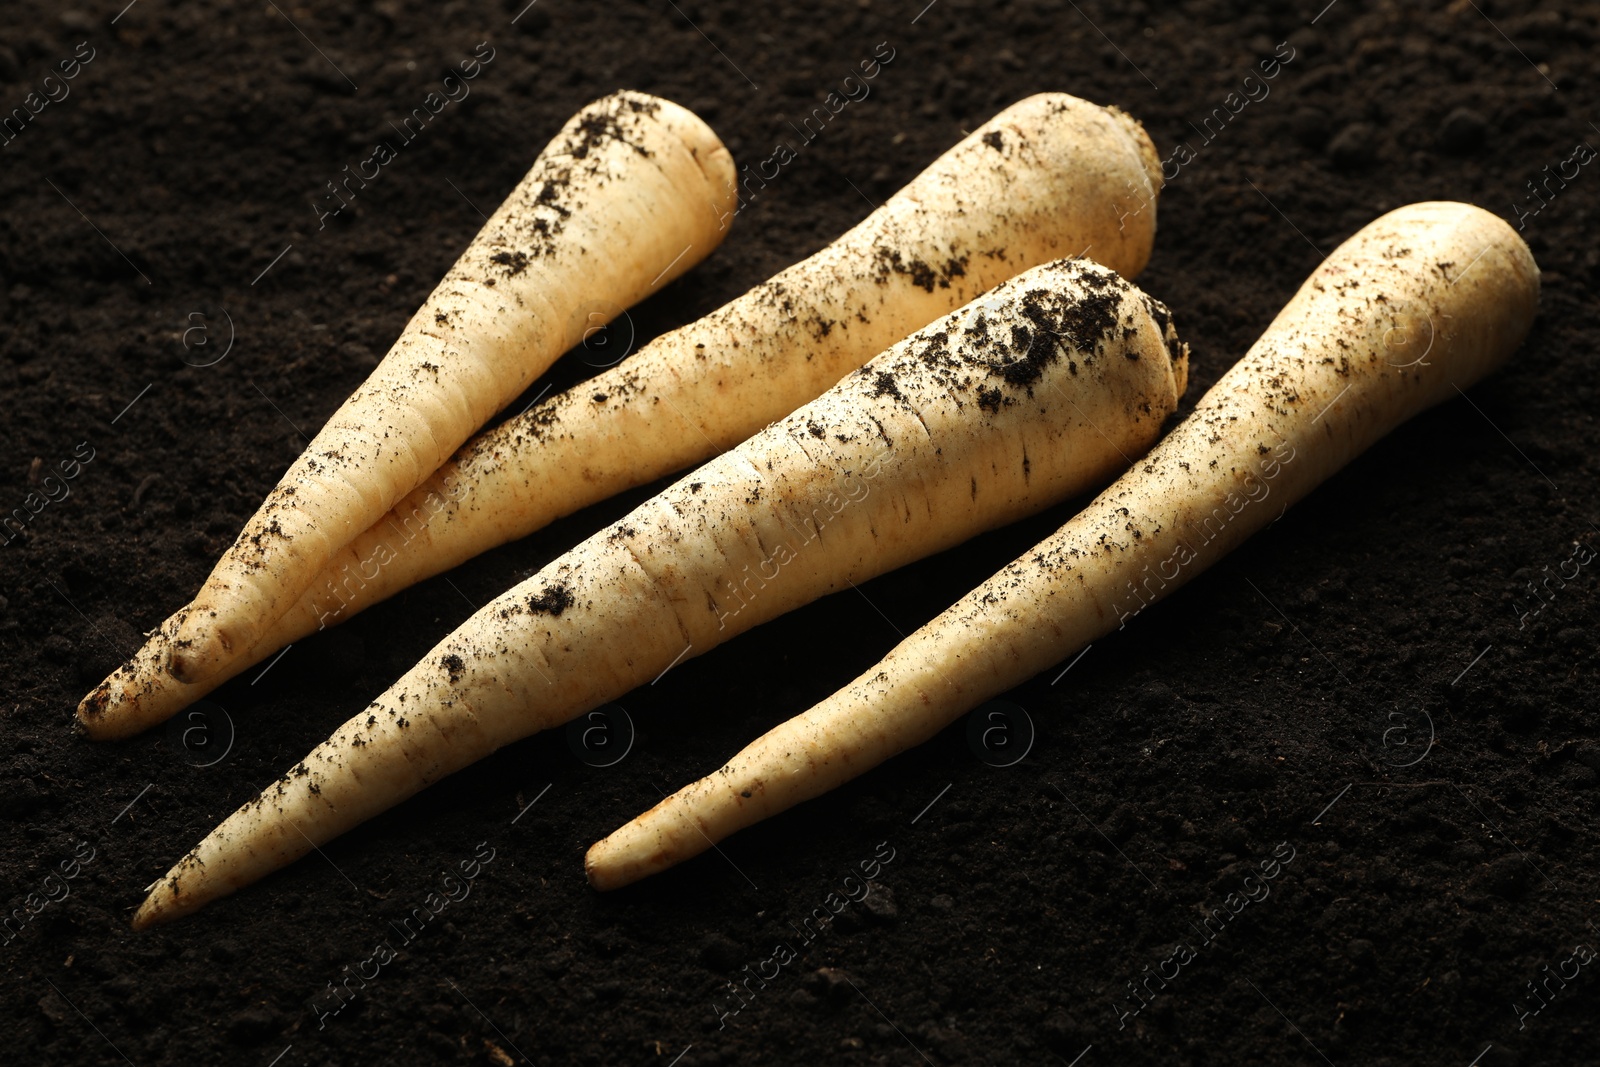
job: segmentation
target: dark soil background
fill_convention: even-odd
[[[1526,184],[1599,139],[1595,4],[1305,2],[1298,4],[918,1],[755,5],[732,1],[317,4],[74,3],[0,6],[0,110],[9,111],[85,41],[78,78],[0,151],[0,512],[22,506],[35,476],[93,450],[70,487],[0,550],[0,890],[9,913],[79,849],[71,890],[0,944],[5,1061],[48,1064],[809,1063],[1573,1064],[1591,1062],[1600,973],[1566,961],[1597,933],[1596,565],[1535,600],[1526,588],[1600,546],[1595,495],[1599,162],[1541,201]],[[630,316],[639,341],[709,310],[844,231],[976,124],[1023,96],[1050,88],[1120,105],[1144,120],[1164,156],[1182,139],[1197,153],[1162,197],[1157,253],[1140,283],[1172,307],[1195,355],[1190,404],[1253,340],[1324,254],[1379,213],[1415,199],[1457,198],[1517,217],[1545,273],[1541,320],[1507,370],[1396,432],[1227,561],[1086,654],[1010,694],[1039,731],[1027,759],[1002,769],[976,759],[963,727],[666,875],[611,896],[588,890],[580,863],[587,844],[842,684],[1073,512],[1073,504],[775,621],[621,699],[639,732],[626,759],[606,769],[581,763],[558,732],[516,744],[264,882],[179,923],[136,936],[127,922],[145,887],[215,823],[316,744],[484,601],[648,496],[641,488],[415,589],[220,689],[198,737],[158,730],[125,744],[92,745],[69,732],[75,702],[191,592],[303,443],[358,383],[559,125],[586,101],[627,85],[691,106],[751,165],[883,41],[894,60],[748,207],[719,252]],[[481,41],[495,50],[466,101],[451,105],[325,230],[311,204]],[[473,886],[333,1016],[326,992],[483,841],[494,856]],[[794,928],[885,842],[875,892],[806,945]],[[1192,128],[1284,41],[1294,54],[1279,77],[1209,143]],[[1276,851],[1294,857],[1209,946],[1194,929]],[[1198,953],[1136,1016],[1127,984],[1156,971],[1184,941]],[[729,991],[787,940],[801,955],[742,1002]],[[571,356],[548,378],[561,388],[594,370]]]

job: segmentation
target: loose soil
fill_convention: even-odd
[[[12,512],[62,463],[77,473],[0,553],[0,909],[63,890],[0,946],[8,1063],[405,1064],[1115,1063],[1568,1064],[1590,1060],[1600,978],[1574,948],[1597,945],[1596,566],[1573,562],[1599,546],[1595,405],[1600,164],[1529,191],[1599,134],[1596,4],[1338,2],[1333,4],[1022,2],[610,3],[166,4],[4,4],[0,114],[76,55],[78,75],[0,151],[0,513]],[[144,889],[200,836],[358,710],[479,605],[650,495],[645,486],[418,587],[221,688],[203,714],[122,744],[91,745],[68,730],[75,702],[190,594],[305,441],[369,370],[552,133],[586,101],[623,86],[664,95],[701,113],[745,164],[795,152],[749,203],[722,249],[615,327],[640,342],[715,307],[841,233],[970,129],[1012,101],[1048,88],[1118,105],[1144,120],[1165,159],[1184,141],[1191,151],[1161,200],[1158,249],[1140,284],[1168,307],[1194,354],[1188,407],[1249,344],[1327,251],[1380,213],[1415,199],[1467,199],[1520,222],[1544,273],[1541,320],[1505,371],[1398,430],[1218,567],[1088,651],[1008,695],[1038,730],[1026,759],[1002,769],[975,758],[965,726],[662,877],[601,897],[582,878],[586,845],[834,689],[1069,516],[1082,500],[777,620],[621,699],[638,733],[621,762],[591,767],[556,732],[514,745],[267,880],[179,923],[135,936],[127,922]],[[466,98],[443,109],[334,217],[328,191],[483,42],[493,50]],[[808,143],[795,127],[885,41],[894,56]],[[468,894],[408,939],[403,920],[463,861],[479,864]],[[825,926],[806,922],[865,860],[879,864],[870,895]],[[602,360],[578,351],[529,391],[574,385]],[[360,971],[342,1011],[328,987]]]

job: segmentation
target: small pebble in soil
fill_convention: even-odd
[[[860,907],[872,918],[883,923],[891,922],[898,917],[898,911],[893,892],[890,888],[875,882],[868,882],[869,892],[861,901]]]
[[[374,368],[380,362],[378,358],[366,344],[354,340],[344,342],[339,349],[340,355],[353,366],[361,368]]]
[[[38,1002],[38,1006],[42,1014],[53,1023],[60,1025],[67,1017],[68,1011],[66,1003],[53,991],[42,998]]]
[[[1075,1053],[1081,1051],[1087,1040],[1087,1031],[1064,1009],[1058,1007],[1045,1020],[1042,1026],[1043,1035],[1046,1045],[1059,1054]]]
[[[1167,683],[1157,680],[1152,680],[1141,686],[1137,692],[1137,701],[1146,712],[1154,714],[1172,707],[1177,703],[1176,694]]]
[[[1327,145],[1327,152],[1334,167],[1341,170],[1357,169],[1371,162],[1374,156],[1374,129],[1365,123],[1353,123],[1340,130]]]
[[[1329,125],[1325,114],[1320,110],[1309,107],[1302,107],[1295,110],[1290,121],[1290,129],[1295,141],[1308,150],[1317,151],[1323,148],[1329,137]]]
[[[246,1009],[233,1016],[227,1027],[227,1033],[230,1040],[242,1044],[251,1044],[259,1042],[277,1030],[279,1026],[279,1019],[276,1013],[270,1009],[262,1007]]]
[[[35,783],[29,778],[20,778],[0,783],[0,815],[13,816],[25,814],[40,806],[43,800]]]
[[[830,967],[821,967],[805,978],[805,985],[814,994],[821,998],[836,1001],[842,1000],[853,993],[848,974],[844,970]]]
[[[1514,898],[1520,896],[1527,886],[1527,866],[1521,855],[1507,854],[1496,859],[1485,866],[1476,879],[1479,888],[1485,891],[1504,898]]]
[[[1487,122],[1482,114],[1469,108],[1462,107],[1452,110],[1442,121],[1438,133],[1438,146],[1445,152],[1462,155],[1472,152],[1483,144],[1487,129]]]
[[[1517,1067],[1526,1062],[1520,1051],[1506,1045],[1497,1045],[1488,1051],[1478,1067]]]

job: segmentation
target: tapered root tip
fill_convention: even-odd
[[[584,864],[586,876],[591,887],[598,891],[605,892],[621,888],[643,877],[650,872],[640,871],[619,861],[618,850],[612,840],[618,835],[614,834],[592,845],[586,853]]]
[[[685,849],[677,846],[663,830],[659,806],[591,846],[585,857],[585,870],[589,883],[594,889],[604,892],[621,888],[672,867],[711,845],[704,837],[699,838],[702,843],[699,849]]]
[[[166,669],[167,640],[160,632],[151,635],[142,649],[111,673],[82,699],[77,707],[75,724],[81,733],[96,741],[111,741],[132,737],[170,718],[223,680],[220,675],[199,686],[189,686],[174,679]]]
[[[695,796],[693,787],[665,798],[654,807],[590,847],[585,858],[585,872],[592,887],[600,891],[618,889],[677,865],[704,852],[726,836],[728,831],[703,820],[704,810],[686,798]]]
[[[98,737],[112,702],[112,693],[109,680],[99,685],[82,699],[76,710],[76,726],[91,737]]]
[[[202,895],[184,894],[178,890],[179,879],[171,872],[149,887],[146,898],[135,913],[130,923],[134,930],[141,930],[170,922],[196,911],[211,898]]]
[[[83,698],[78,706],[73,726],[78,733],[95,741],[107,741],[124,739],[145,730],[150,724],[139,717],[137,704],[130,696],[126,685],[117,677],[130,668],[126,666],[108,678]]]
[[[134,930],[142,930],[171,920],[177,917],[177,913],[169,913],[161,899],[164,883],[151,892],[135,913],[130,923]]]
[[[137,931],[145,929],[160,922],[159,912],[151,906],[151,902],[147,899],[136,912],[131,921],[132,928]]]

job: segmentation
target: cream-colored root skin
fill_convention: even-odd
[[[682,789],[592,847],[585,859],[589,880],[599,890],[622,886],[689,858],[738,830],[834,788],[938,732],[972,708],[1073,655],[1193,578],[1401,423],[1481,379],[1505,361],[1525,338],[1537,309],[1540,274],[1526,245],[1502,219],[1469,204],[1430,202],[1401,207],[1366,226],[1325,260],[1242,359],[1201,399],[1193,413],[1141,461],[1057,532],[912,635],[843,690],[755,741],[715,773]]]
[[[339,622],[428,577],[606,497],[701,462],[794,410],[895,342],[1017,273],[1051,259],[1084,253],[1131,279],[1151,255],[1161,174],[1156,150],[1139,124],[1120,110],[1049,92],[1026,98],[976,129],[836,242],[703,318],[655,340],[621,364],[478,437],[363,533],[341,546],[293,604],[277,616],[248,649],[236,648],[192,685],[165,671],[169,648],[189,611],[186,607],[153,632],[141,651],[82,700],[77,714],[89,736],[101,739],[126,737],[155,725],[290,643]]]
[[[440,467],[466,439],[581,338],[596,310],[632,305],[699,261],[722,241],[735,197],[733,162],[710,128],[679,105],[640,93],[618,92],[587,106],[564,127],[438,285],[368,380],[335,412],[218,562],[177,631],[167,667],[178,680],[192,683],[220,673],[233,655],[245,654],[311,583],[335,554]]]
[[[895,345],[806,406],[705,464],[479,611],[380,697],[263,794],[234,813],[163,878],[138,913],[137,926],[174,918],[247,884],[511,741],[571,719],[785,611],[1102,484],[1151,443],[1176,405],[1184,355],[1164,309],[1107,269],[1085,261],[1062,260],[1033,269]]]

